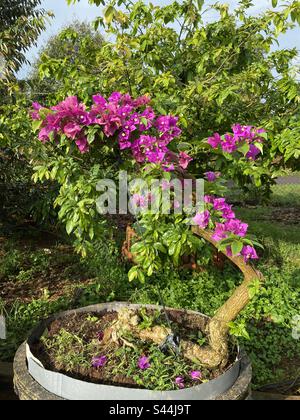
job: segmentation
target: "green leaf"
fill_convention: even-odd
[[[128,273],[128,278],[130,282],[131,282],[138,278],[138,269],[135,265],[134,267],[132,267]]]
[[[186,151],[190,149],[191,147],[191,145],[190,144],[185,142],[182,142],[178,144],[177,147],[179,151]]]
[[[268,140],[268,136],[269,137],[267,132],[263,132],[265,133],[261,133],[260,132],[259,137],[264,139],[267,140]]]
[[[136,271],[138,272],[138,277],[139,281],[143,284],[145,283],[145,277],[144,273],[140,270]]]
[[[250,145],[247,143],[245,143],[241,145],[238,149],[244,156],[246,156],[250,149]]]
[[[176,243],[172,243],[172,244],[169,248],[169,255],[172,256],[174,255],[176,250],[177,242]]]
[[[261,286],[260,280],[259,279],[255,279],[248,287],[249,291],[249,295],[250,299],[252,299],[257,295],[259,294]]]
[[[148,122],[147,118],[143,117],[140,119],[141,124],[144,124],[142,125],[147,126],[148,124]]]
[[[73,220],[69,220],[67,223],[66,228],[67,234],[69,235],[73,232],[75,225],[74,227],[74,223]]]
[[[197,3],[199,11],[201,11],[203,7],[205,0],[197,0]]]
[[[109,25],[112,21],[114,17],[115,13],[115,8],[111,5],[110,5],[105,9],[104,13],[104,17],[105,23]]]
[[[278,3],[278,0],[272,0],[272,5],[274,8],[277,7]]]
[[[153,271],[153,267],[151,264],[150,267],[148,269],[147,273],[148,277],[151,277],[153,273],[154,269]]]
[[[235,256],[239,255],[243,248],[243,242],[239,241],[234,241],[231,246],[232,254]]]
[[[159,242],[154,244],[154,248],[163,253],[166,254],[167,252],[166,248],[160,243]]]
[[[263,154],[264,150],[263,148],[263,144],[258,142],[255,142],[254,145],[259,149],[262,154]]]
[[[34,120],[32,123],[32,127],[34,132],[36,132],[40,129],[43,122],[42,120]]]

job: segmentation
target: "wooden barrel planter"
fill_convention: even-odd
[[[41,323],[35,330],[26,342],[19,349],[16,355],[14,365],[14,382],[16,392],[21,400],[116,400],[116,395],[119,400],[243,400],[250,399],[250,387],[252,375],[251,363],[246,355],[240,352],[235,360],[216,378],[196,386],[189,388],[172,391],[157,391],[91,383],[72,378],[63,374],[47,370],[37,358],[33,356],[32,347],[40,338],[51,323],[56,319],[79,313],[95,312],[100,313],[112,311],[118,312],[125,308],[134,309],[141,308],[141,305],[133,305],[126,303],[106,303],[63,313]],[[242,273],[245,279],[232,295],[216,313],[212,319],[196,312],[181,310],[182,314],[192,314],[199,317],[199,322],[205,323],[204,327],[208,338],[209,344],[203,347],[198,346],[197,357],[201,364],[213,367],[222,366],[228,352],[227,338],[228,338],[229,323],[236,319],[240,313],[250,301],[249,286],[255,281],[262,280],[262,276],[251,265],[245,264],[243,257],[231,257],[225,255]],[[193,228],[193,233],[203,238],[217,249],[217,244],[212,238],[212,233],[198,228]],[[145,305],[149,310],[162,309],[157,306]],[[176,310],[168,308],[170,312]]]
[[[213,380],[191,388],[173,391],[154,391],[143,389],[128,388],[116,386],[96,384],[81,381],[59,373],[46,370],[38,359],[31,353],[31,347],[41,336],[47,327],[56,319],[80,313],[102,313],[106,311],[117,311],[122,308],[137,309],[143,305],[131,305],[127,303],[105,303],[62,313],[42,322],[33,332],[26,343],[21,346],[16,354],[14,364],[14,381],[15,391],[21,400],[116,400],[116,394],[118,400],[242,400],[249,399],[252,374],[251,365],[248,358],[243,352],[239,352],[238,356],[233,364],[220,376]],[[182,314],[191,314],[199,316],[200,322],[207,323],[208,318],[196,312],[181,310]],[[152,310],[163,309],[157,306],[148,305],[142,306]]]

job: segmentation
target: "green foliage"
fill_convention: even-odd
[[[99,243],[95,255],[78,263],[75,273],[82,272],[88,278],[93,279],[90,284],[83,287],[75,306],[72,297],[66,292],[63,297],[58,299],[48,293],[41,298],[30,303],[19,301],[10,308],[6,306],[9,336],[7,340],[0,343],[0,360],[11,360],[18,346],[25,338],[32,327],[42,318],[59,311],[103,302],[120,301],[131,301],[132,303],[161,304],[157,288],[159,283],[162,296],[168,306],[196,310],[211,316],[225,302],[242,279],[240,274],[227,265],[222,273],[212,267],[206,271],[199,273],[166,269],[141,287],[135,283],[128,284],[127,275],[128,267],[120,262],[118,250],[111,244]],[[271,216],[269,208],[251,209],[238,211],[238,215],[250,223],[251,229],[260,239],[264,238],[264,256],[259,265],[259,270],[265,275],[265,283],[260,294],[253,297],[253,301],[232,326],[231,331],[240,336],[249,336],[251,340],[239,338],[251,357],[254,369],[254,387],[280,380],[293,378],[293,364],[299,354],[299,341],[293,340],[291,321],[299,312],[300,298],[299,290],[300,278],[300,251],[299,240],[300,230],[298,226],[278,223],[269,223]],[[62,266],[70,271],[72,262],[67,256],[63,261]],[[32,257],[31,262],[37,257],[37,265],[48,256]],[[52,264],[59,259],[59,254],[52,253]],[[23,262],[29,258],[25,256],[21,261],[21,268],[27,270]],[[65,279],[68,273],[61,270],[61,278]],[[286,368],[287,363],[291,365],[290,372]],[[0,263],[5,265],[5,258]],[[267,221],[259,221],[265,217]],[[154,321],[145,319],[149,323]]]
[[[117,375],[120,370],[126,372],[127,377],[132,377],[137,385],[142,386],[143,388],[162,391],[174,390],[178,389],[175,383],[175,379],[180,376],[184,378],[189,378],[191,371],[199,369],[199,365],[192,366],[183,358],[172,354],[168,356],[162,352],[156,345],[152,345],[147,350],[147,354],[149,354],[150,368],[142,371],[137,368],[139,357],[140,359],[143,350],[142,348],[134,350],[134,349],[121,348],[118,352],[119,361],[119,365],[112,371],[112,375]],[[203,372],[203,378],[206,377],[207,372]]]
[[[58,34],[50,38],[40,51],[38,60],[33,64],[32,69],[28,77],[28,81],[31,87],[31,94],[38,100],[42,102],[46,99],[48,103],[53,98],[58,98],[62,89],[70,89],[76,78],[80,78],[80,72],[84,77],[86,69],[94,67],[98,51],[103,47],[104,43],[103,37],[100,32],[93,29],[92,25],[84,22],[74,21],[61,30]],[[70,84],[71,85],[67,86],[69,78]]]
[[[18,250],[14,250],[5,255],[1,257],[0,258],[0,280],[2,281],[6,279],[10,276],[15,274],[18,273],[20,267],[20,263],[21,257],[20,253]]]
[[[42,337],[41,340],[47,350],[55,354],[56,369],[62,369],[67,372],[69,372],[79,367],[82,368],[90,368],[92,357],[97,350],[97,343],[93,342],[86,344],[82,338],[63,329],[61,329],[59,333],[52,340],[46,337]]]
[[[22,65],[27,61],[25,55],[27,50],[37,39],[40,34],[45,28],[46,18],[48,14],[42,9],[37,9],[41,4],[41,0],[27,0],[22,2],[14,0],[2,0],[0,7],[0,54],[4,59],[4,70],[2,75],[4,79],[10,79],[13,73],[19,70]]]
[[[55,301],[49,301],[49,294],[45,293],[43,297],[26,304],[16,301],[14,305],[7,311],[5,313],[7,317],[7,328],[8,332],[6,341],[1,340],[0,345],[0,358],[4,361],[10,361],[12,360],[17,349],[26,339],[31,329],[39,323],[41,319],[49,317],[50,315],[62,310],[66,310],[70,305],[70,299],[66,298],[62,298]]]
[[[272,192],[272,199],[271,203],[275,206],[281,207],[285,207],[289,206],[297,208],[300,206],[300,185],[294,184],[290,185],[277,185],[273,187]]]
[[[19,81],[19,83],[14,84],[12,96],[5,95],[3,101],[0,105],[0,185],[1,217],[15,217],[19,219],[23,219],[29,217],[38,222],[51,223],[56,219],[51,208],[53,205],[53,195],[56,187],[52,184],[48,183],[44,186],[34,184],[31,178],[33,173],[31,164],[31,160],[39,158],[41,151],[41,144],[35,139],[30,122],[28,114],[31,105],[31,101],[27,95],[28,89],[28,85]]]
[[[290,168],[294,170],[300,170],[300,117],[298,114],[295,118],[291,119],[289,123],[285,129],[279,134],[274,138],[273,145],[274,150],[279,151],[282,157],[282,162]]]
[[[162,352],[157,345],[150,344],[134,339],[128,330],[123,337],[129,342],[133,343],[132,346],[118,346],[114,344],[107,346],[102,346],[97,339],[86,339],[86,331],[90,327],[90,316],[87,320],[78,325],[80,332],[69,331],[63,328],[58,333],[51,337],[45,336],[41,339],[47,354],[55,368],[63,372],[76,373],[80,367],[82,374],[90,373],[92,358],[101,354],[107,356],[107,362],[104,367],[101,367],[101,374],[102,380],[111,382],[118,378],[128,379],[135,384],[147,389],[164,391],[178,389],[175,379],[180,376],[184,377],[186,388],[195,385],[190,376],[190,372],[200,369],[199,365],[191,362],[182,357],[175,354],[171,351],[167,353]],[[148,369],[143,370],[139,368],[139,358],[147,353],[150,366]],[[201,367],[203,381],[207,381],[210,377],[211,372]],[[166,325],[161,320],[158,325]],[[196,337],[189,337],[190,340]]]
[[[98,52],[94,67],[101,66],[101,73],[95,78],[91,69],[87,69],[89,83],[105,94],[108,88],[118,90],[131,91],[134,95],[150,93],[156,102],[158,111],[181,116],[181,124],[184,128],[185,141],[191,144],[198,158],[195,163],[194,173],[201,173],[203,166],[221,171],[248,191],[254,186],[261,189],[261,194],[267,196],[279,169],[291,165],[290,154],[299,161],[298,156],[299,132],[292,122],[297,114],[300,100],[299,82],[295,76],[293,62],[298,53],[297,49],[273,49],[279,37],[300,21],[300,10],[299,1],[292,1],[275,10],[269,10],[257,16],[250,15],[248,11],[252,3],[246,0],[240,2],[235,11],[230,11],[226,4],[207,5],[202,1],[186,0],[180,3],[172,2],[164,6],[156,6],[142,2],[114,1],[105,2],[104,14],[96,20],[96,27],[103,26],[109,35],[113,35],[113,41],[109,42]],[[251,162],[229,161],[208,151],[204,139],[216,131],[223,133],[228,131],[233,122],[267,127],[270,133],[269,146],[265,151],[263,161],[258,164]],[[294,153],[287,137],[294,136],[292,144],[298,144]],[[214,20],[206,18],[206,14],[213,14]],[[282,5],[275,1],[272,6]],[[280,160],[282,155],[286,157],[285,161]]]

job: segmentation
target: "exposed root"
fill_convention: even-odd
[[[153,328],[141,329],[139,327],[140,320],[138,315],[133,311],[125,308],[120,311],[118,316],[118,320],[104,332],[104,342],[112,341],[122,343],[135,349],[134,345],[124,338],[123,335],[129,334],[142,341],[150,341],[160,346],[165,342],[168,336],[172,333],[171,329],[164,326],[154,326]],[[182,340],[180,343],[180,347],[183,357],[198,364],[212,369],[217,367],[226,365],[228,358],[227,346],[225,345],[221,352],[217,352],[209,346],[202,347],[188,340]]]
[[[242,257],[230,257],[225,252],[218,253],[218,245],[212,236],[212,232],[195,227],[193,227],[193,233],[209,242],[215,249],[217,253],[216,259],[221,269],[226,259],[230,260],[243,274],[244,280],[240,286],[236,289],[232,295],[217,312],[208,324],[206,333],[209,340],[209,346],[201,347],[196,344],[189,341],[181,341],[181,351],[184,357],[212,369],[218,367],[225,367],[228,361],[229,356],[228,347],[228,337],[229,323],[235,320],[240,313],[248,304],[251,298],[249,291],[249,287],[255,282],[264,280],[262,274],[254,269],[250,264],[246,264]],[[121,314],[115,326],[115,331],[110,335],[116,339],[120,336],[121,331],[127,330],[134,336],[142,340],[151,341],[159,345],[163,344],[171,331],[167,328],[158,326],[150,329],[142,330],[138,328],[138,322],[136,314],[130,313],[127,309],[127,314]],[[127,236],[128,240],[125,249],[130,250],[131,240],[137,234],[130,228],[128,228]]]
[[[143,341],[151,341],[158,345],[160,345],[164,343],[166,339],[171,333],[171,329],[161,326],[155,326],[155,327],[139,331],[139,338]]]

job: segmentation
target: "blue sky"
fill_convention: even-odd
[[[27,58],[32,62],[38,55],[38,51],[50,37],[58,33],[59,30],[67,24],[75,20],[76,19],[86,21],[93,21],[97,16],[101,15],[102,7],[98,7],[90,5],[87,0],[81,0],[76,5],[68,6],[66,0],[43,0],[42,5],[46,10],[51,10],[55,16],[51,21],[47,27],[47,29],[39,38],[37,46],[30,49],[27,54]],[[283,48],[297,47],[300,51],[300,28],[298,28],[280,37],[280,46]],[[254,6],[251,12],[255,14],[260,12],[266,8],[271,6],[271,0],[253,0]],[[31,66],[24,66],[19,73],[19,77],[25,77]],[[152,2],[160,5],[170,3],[171,0],[152,0]],[[225,0],[220,2],[225,2],[229,4],[233,7],[238,3],[238,0]],[[210,19],[214,19],[212,15]]]

